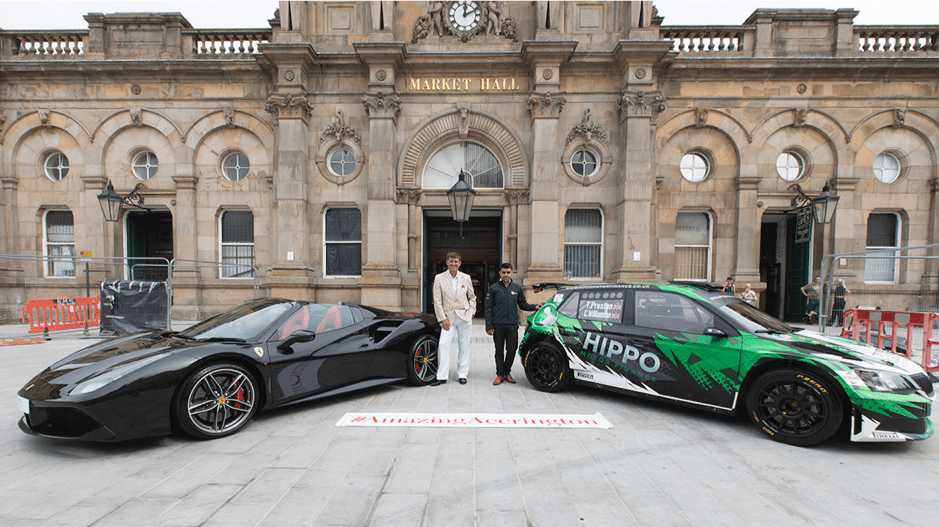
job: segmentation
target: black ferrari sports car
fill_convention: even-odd
[[[395,313],[350,303],[322,304],[280,299],[258,299],[240,305],[180,332],[154,332],[117,337],[80,350],[47,368],[17,393],[23,416],[19,423],[24,432],[46,436],[94,441],[115,441],[169,434],[175,429],[198,438],[217,438],[232,434],[243,428],[256,412],[406,379],[415,385],[427,385],[436,377],[438,324],[431,315]]]

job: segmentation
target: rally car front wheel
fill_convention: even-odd
[[[825,441],[837,431],[842,421],[843,411],[839,396],[830,383],[814,374],[797,370],[780,370],[766,373],[758,378],[747,394],[747,409],[751,421],[766,434],[777,441],[798,446],[809,446]]]
[[[573,377],[566,354],[556,346],[544,341],[533,346],[525,357],[524,368],[528,381],[538,390],[548,392],[559,392],[567,389],[573,384]]]

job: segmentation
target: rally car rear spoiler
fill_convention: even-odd
[[[539,293],[546,289],[551,289],[560,290],[561,288],[568,287],[568,284],[564,284],[550,282],[538,283],[532,285],[533,293]]]

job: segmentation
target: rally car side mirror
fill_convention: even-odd
[[[712,336],[718,338],[726,338],[727,334],[722,330],[715,327],[710,327],[705,330],[705,335]]]

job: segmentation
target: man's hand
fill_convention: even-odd
[[[448,319],[444,319],[441,323],[442,328],[446,331],[449,331],[451,325],[449,320]]]
[[[536,310],[537,310],[542,308],[543,304],[544,303],[539,303],[538,305],[537,303]]]
[[[487,335],[488,335],[492,336],[494,333],[494,329],[491,329],[486,331]]]

